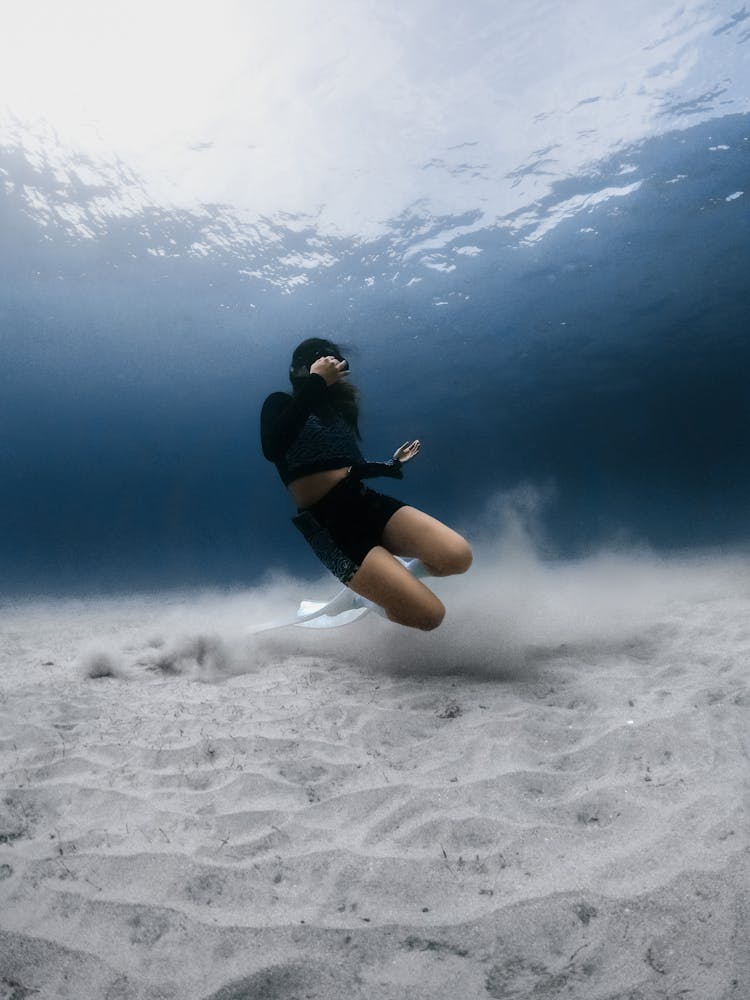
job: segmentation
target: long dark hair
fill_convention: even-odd
[[[358,424],[359,414],[359,393],[356,387],[347,381],[342,381],[330,385],[327,390],[325,403],[316,409],[316,415],[324,422],[330,422],[342,416],[353,429],[357,438],[360,436]],[[323,338],[313,337],[303,341],[294,350],[289,371],[289,376],[295,393],[302,380],[310,375],[310,368],[315,361],[323,357],[332,356],[340,361],[345,359],[342,348],[333,342]]]

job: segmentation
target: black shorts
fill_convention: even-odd
[[[405,504],[399,500],[365,487],[359,479],[345,478],[318,502],[300,511],[292,520],[305,537],[318,558],[342,583],[347,584],[358,570],[370,550],[381,544],[384,529],[393,514]]]

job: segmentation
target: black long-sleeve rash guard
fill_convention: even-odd
[[[361,479],[380,476],[402,479],[401,463],[396,460],[385,463],[367,463],[362,456],[353,427],[341,415],[329,422],[323,421],[313,412],[324,403],[327,386],[325,379],[315,373],[297,381],[294,395],[278,392],[271,394],[264,402],[261,414],[261,443],[264,456],[276,465],[285,486],[301,477],[322,471],[351,467],[351,475]]]

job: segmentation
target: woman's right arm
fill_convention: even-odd
[[[315,372],[300,381],[293,396],[282,392],[273,393],[265,400],[261,413],[261,443],[264,456],[270,461],[275,461],[288,450],[301,430],[314,407],[323,399],[327,386],[326,379]]]

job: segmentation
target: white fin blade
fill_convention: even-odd
[[[302,617],[320,612],[329,602],[309,601],[303,600],[300,604],[297,613],[297,617]]]
[[[302,600],[295,616],[260,626],[252,630],[251,635],[293,625],[297,626],[322,629],[338,627],[356,621],[369,611],[374,610],[384,616],[384,612],[349,589],[345,587],[340,590],[328,602]],[[407,570],[418,579],[430,575],[419,559],[406,559],[397,557]]]
[[[316,629],[327,629],[339,627],[352,623],[368,613],[369,608],[354,608],[333,616],[325,615],[321,615],[307,621],[299,622],[294,623],[297,627]]]

